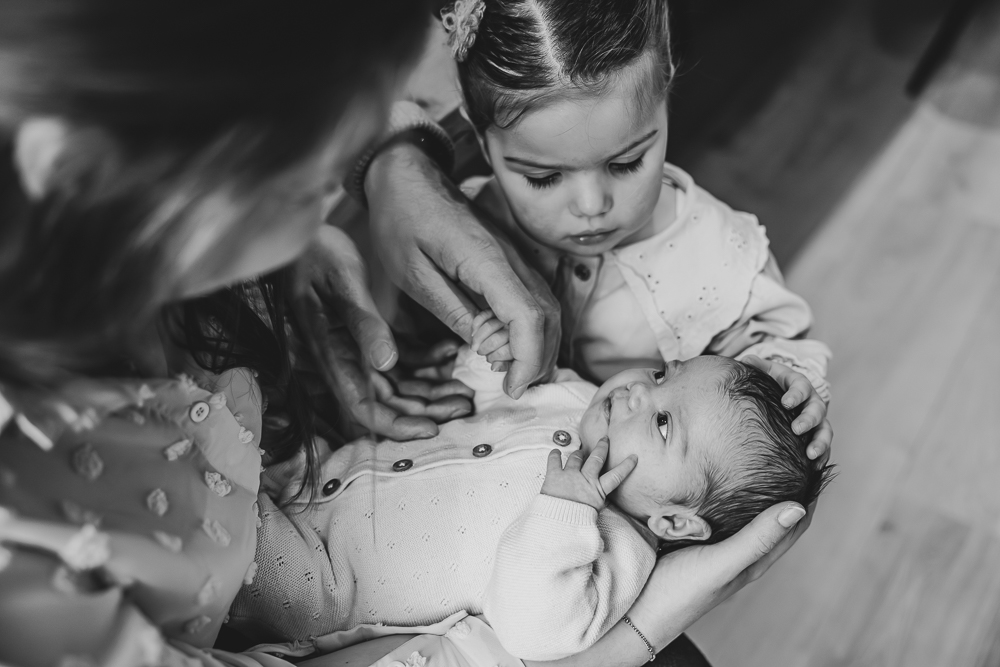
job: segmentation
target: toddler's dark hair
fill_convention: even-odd
[[[730,435],[733,446],[732,459],[726,461],[724,468],[714,467],[707,471],[708,485],[700,503],[699,515],[707,521],[712,530],[711,537],[700,544],[719,542],[737,533],[762,511],[780,502],[793,501],[807,508],[834,477],[832,464],[818,468],[805,452],[811,436],[794,434],[791,425],[799,411],[785,409],[781,402],[784,391],[777,381],[756,367],[740,362],[732,362],[732,371],[721,387],[721,392],[730,402],[737,416]],[[695,543],[684,541],[667,544],[671,550]]]
[[[484,13],[477,30],[475,41],[457,66],[470,121],[480,134],[492,125],[508,128],[526,113],[571,88],[587,93],[601,93],[617,73],[647,55],[651,56],[647,77],[651,79],[638,86],[644,97],[639,102],[658,101],[667,91],[675,73],[670,51],[666,0],[486,0]]]

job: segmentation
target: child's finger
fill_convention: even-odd
[[[491,362],[504,361],[513,361],[513,353],[509,344],[505,344],[493,352],[487,355],[487,361]]]
[[[561,451],[558,449],[552,449],[548,455],[546,473],[547,476],[559,472],[563,470]]]
[[[577,471],[581,470],[584,460],[584,452],[580,449],[578,449],[571,453],[567,459],[564,469]]]
[[[822,424],[816,430],[811,441],[807,447],[807,456],[811,459],[818,459],[817,464],[820,468],[828,462],[833,436],[833,430],[829,420],[824,419]]]
[[[609,449],[609,438],[606,436],[601,438],[581,468],[582,473],[589,478],[598,478],[605,464]]]
[[[471,342],[471,348],[474,353],[479,353],[480,346],[494,334],[504,329],[506,325],[501,321],[495,318],[492,318],[484,322],[474,329]]]
[[[471,329],[473,332],[491,319],[495,318],[495,313],[490,309],[488,308],[481,311],[475,316],[471,325]]]
[[[486,356],[488,361],[496,360],[490,358],[493,353],[504,347],[509,345],[509,333],[505,327],[492,334],[480,343],[476,352],[482,356]],[[499,322],[497,319],[491,322]]]
[[[600,477],[599,482],[600,487],[605,497],[611,494],[627,477],[635,468],[637,464],[637,456],[631,455],[623,461]]]

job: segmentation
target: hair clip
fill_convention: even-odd
[[[442,24],[448,35],[448,42],[453,58],[458,62],[463,62],[466,58],[469,50],[475,42],[479,26],[485,10],[485,0],[456,0],[452,7],[443,9],[441,13]]]

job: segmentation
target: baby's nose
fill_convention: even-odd
[[[634,382],[627,385],[628,395],[628,405],[630,410],[635,410],[639,408],[645,395],[645,389],[642,383]]]

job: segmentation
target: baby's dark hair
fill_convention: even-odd
[[[819,469],[806,453],[810,435],[796,435],[791,426],[799,411],[786,409],[781,402],[784,392],[778,382],[756,367],[734,360],[731,372],[719,389],[729,402],[734,415],[730,437],[733,455],[721,465],[710,466],[707,472],[707,489],[701,499],[699,514],[711,526],[711,537],[701,544],[719,542],[735,534],[763,511],[779,502],[794,501],[807,508],[834,477],[833,466],[826,465]],[[669,545],[670,550],[691,544],[674,542]]]
[[[667,5],[665,0],[485,0],[484,11],[471,45],[456,52],[459,76],[470,121],[480,134],[493,125],[509,127],[525,114],[571,89],[587,94],[602,93],[624,68],[647,56],[650,60],[645,75],[649,80],[636,87],[643,94],[640,103],[658,102],[667,93],[675,71],[670,51]]]

